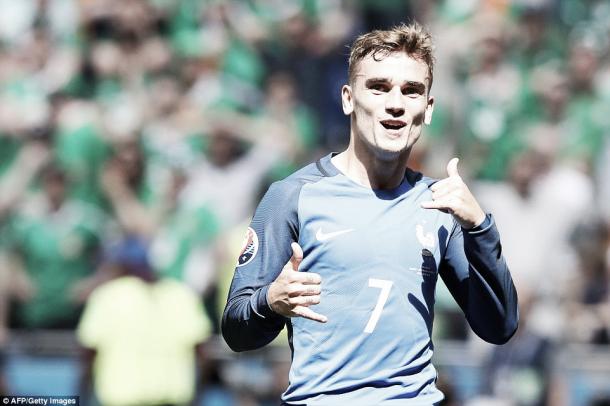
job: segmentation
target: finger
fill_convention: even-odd
[[[293,313],[300,317],[323,323],[327,323],[327,317],[319,314],[310,309],[310,308],[302,306],[298,306],[293,309]]]
[[[319,285],[322,281],[322,279],[320,275],[316,273],[310,272],[303,272],[301,275],[300,273],[298,279],[302,284],[309,285]]]
[[[443,200],[431,201],[426,201],[421,203],[421,207],[427,209],[436,209],[452,213],[453,211],[453,206],[450,202],[445,199],[441,199]]]
[[[449,178],[446,178],[436,182],[431,186],[428,188],[433,192],[446,187],[447,185],[451,184],[453,180]]]
[[[425,209],[437,209],[441,206],[440,205],[437,201],[423,201],[425,202],[421,202],[420,206]]]
[[[298,285],[294,291],[296,295],[291,294],[288,296],[304,296],[319,295],[321,292],[321,286],[318,284],[300,284],[302,285]]]
[[[323,281],[319,274],[311,272],[301,272],[297,273],[293,271],[289,276],[289,281],[299,283],[305,285],[318,285]]]
[[[458,172],[458,166],[459,158],[455,157],[451,159],[447,165],[447,173],[449,177],[460,176]]]
[[[432,195],[432,200],[438,200],[454,194],[459,195],[460,195],[460,187],[457,185],[449,185],[446,187],[433,192]]]
[[[292,251],[292,256],[290,259],[290,263],[292,264],[293,270],[298,271],[298,267],[300,264],[303,258],[303,253],[302,249],[298,243],[294,241],[291,245]]]
[[[291,305],[298,306],[309,306],[317,304],[319,304],[321,300],[321,296],[319,295],[315,295],[313,296],[300,296],[292,298],[291,297],[288,301]]]
[[[321,292],[321,286],[318,284],[311,284],[291,283],[287,288],[287,293],[289,297],[307,296],[314,295],[319,295]]]
[[[436,191],[450,187],[458,187],[464,184],[464,183],[462,179],[458,174],[458,176],[448,177],[436,182],[431,186],[429,188],[432,192]]]

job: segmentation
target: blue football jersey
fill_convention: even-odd
[[[329,155],[272,185],[256,210],[239,258],[223,319],[223,335],[230,346],[237,351],[258,348],[269,343],[286,324],[293,355],[288,387],[281,398],[286,404],[313,405],[350,404],[354,405],[399,404],[430,405],[442,400],[443,395],[435,386],[436,372],[431,362],[433,352],[432,333],[435,285],[440,274],[462,309],[475,332],[489,342],[504,343],[515,331],[518,318],[516,293],[501,251],[499,236],[492,219],[489,215],[482,227],[467,231],[462,229],[448,213],[420,208],[421,201],[431,200],[430,186],[434,181],[408,169],[401,184],[392,190],[375,190],[359,185],[342,174],[332,163]],[[266,300],[267,290],[291,256],[290,243],[297,240],[305,254],[298,271],[319,273],[322,278],[321,303],[310,308],[328,317],[327,324],[300,318],[285,318],[271,311]]]

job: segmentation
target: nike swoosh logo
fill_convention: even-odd
[[[320,227],[317,231],[316,235],[316,239],[321,242],[323,242],[339,236],[350,232],[354,231],[354,229],[349,229],[333,232],[328,233],[324,233]]]

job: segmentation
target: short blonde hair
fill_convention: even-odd
[[[377,61],[395,52],[404,52],[408,55],[425,63],[428,67],[429,84],[428,89],[432,86],[434,61],[432,36],[419,24],[415,22],[410,24],[404,23],[387,30],[375,30],[359,36],[353,43],[350,50],[348,74],[350,83],[353,83],[359,61],[370,55]]]

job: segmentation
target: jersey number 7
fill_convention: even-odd
[[[376,305],[364,330],[364,332],[369,334],[373,332],[380,317],[384,306],[389,296],[390,291],[393,284],[393,281],[371,278],[369,278],[369,287],[372,287],[381,289]]]

